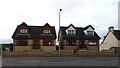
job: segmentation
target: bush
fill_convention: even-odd
[[[3,46],[2,45],[2,50],[5,51],[5,47]]]
[[[10,50],[13,51],[13,43],[10,43]]]

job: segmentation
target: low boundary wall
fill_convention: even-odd
[[[21,55],[26,56],[75,56],[73,55],[78,56],[115,56],[115,53],[112,51],[106,51],[108,52],[100,51],[78,51],[74,53],[74,51],[59,51],[61,52],[57,51],[54,51],[50,53],[47,53],[43,51],[3,51],[2,54],[4,56],[23,56]]]
[[[114,56],[116,54],[112,51],[78,51],[77,50],[76,55],[85,56]]]

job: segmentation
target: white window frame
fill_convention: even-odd
[[[26,29],[20,29],[20,33],[28,33],[28,30]]]
[[[94,31],[87,31],[87,36],[93,36],[94,35]]]
[[[49,34],[50,32],[50,30],[45,30],[43,31],[45,34]]]
[[[97,45],[97,41],[95,41],[91,40],[90,42],[89,40],[89,45]]]

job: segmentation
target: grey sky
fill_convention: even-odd
[[[84,27],[88,25],[92,25],[95,29],[98,34],[103,38],[104,35],[106,35],[108,27],[110,26],[114,26],[116,30],[118,27],[118,1],[120,0],[0,0],[0,23],[1,21],[0,30],[0,43],[8,43],[12,41],[11,37],[17,26],[23,22],[25,22],[29,25],[42,26],[46,23],[48,23],[51,25],[56,27],[56,32],[58,32],[58,13],[60,8],[62,9],[61,14],[61,26],[67,26],[72,23],[74,26],[79,27]]]

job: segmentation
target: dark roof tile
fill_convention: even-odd
[[[94,31],[94,36],[86,36],[85,32],[84,34],[84,30],[85,30],[89,27],[90,27],[94,30],[94,28],[90,25],[84,28],[80,27],[74,27],[76,30],[76,35],[71,36],[66,34],[66,31],[65,30],[69,28],[67,27],[60,27],[60,31],[62,31],[63,40],[64,39],[100,39],[100,38],[96,32]]]
[[[120,30],[114,30],[114,34],[119,41],[120,39]]]
[[[28,27],[30,31],[28,34],[20,34],[19,31],[20,26],[18,25],[12,37],[13,38],[36,38],[49,39],[56,39],[56,34],[55,27],[53,26],[51,26],[52,30],[51,28],[51,34],[43,34],[42,31],[43,33],[42,28],[43,27],[45,26],[28,26]]]

